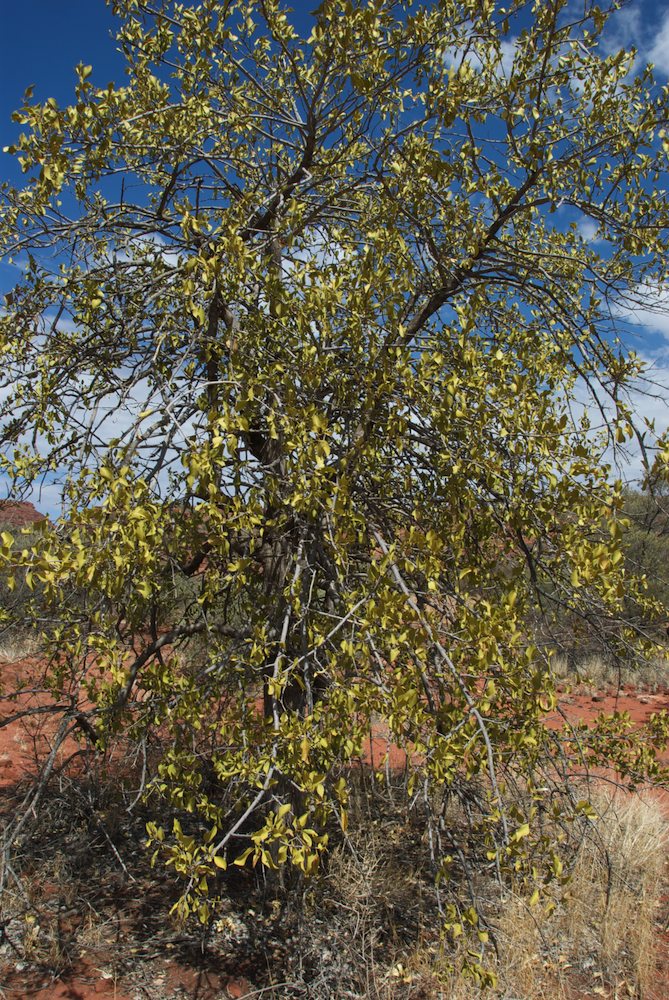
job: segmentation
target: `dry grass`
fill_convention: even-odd
[[[658,888],[662,881],[668,840],[667,820],[653,799],[621,794],[616,797],[601,799],[596,804],[601,818],[594,826],[594,836],[584,841],[578,855],[569,902],[565,908],[564,927],[572,946],[574,960],[593,962],[604,980],[612,984],[619,978],[634,982],[642,996],[648,996],[653,986],[655,925]]]
[[[669,824],[653,796],[596,793],[593,800],[599,816],[586,825],[574,823],[571,843],[562,845],[572,876],[568,885],[553,885],[539,902],[530,906],[529,895],[502,891],[489,879],[478,884],[499,955],[489,951],[484,962],[498,977],[497,987],[484,991],[460,972],[468,944],[443,939],[427,839],[421,817],[408,809],[406,791],[399,777],[391,788],[361,776],[353,791],[350,830],[334,846],[322,879],[288,886],[251,872],[233,872],[237,880],[227,881],[221,925],[247,928],[239,940],[226,932],[209,935],[206,946],[211,969],[251,960],[258,996],[268,1000],[447,1000],[571,1000],[586,997],[665,999],[667,983],[654,983],[659,897],[663,890]],[[129,983],[141,981],[150,1000],[166,1000],[166,994],[149,990],[151,955],[160,965],[176,939],[165,917],[175,888],[158,881],[141,846],[143,821],[124,812],[105,794],[87,798],[73,780],[65,809],[62,789],[46,807],[40,838],[27,840],[21,849],[29,901],[6,894],[0,915],[24,960],[58,972],[86,954],[123,970]],[[182,962],[195,950],[204,961],[204,940],[179,931]],[[452,802],[443,818],[449,829],[466,828],[464,813]],[[112,838],[137,881],[130,885],[109,846]],[[454,881],[444,887],[444,901],[467,888]],[[0,956],[12,964],[16,957],[7,945]],[[128,966],[123,964],[128,955],[147,955]]]
[[[496,886],[487,886],[490,925],[494,928],[497,957],[488,953],[485,965],[497,975],[497,987],[484,989],[460,971],[472,941],[456,946],[440,937],[438,912],[426,905],[429,889],[408,853],[421,847],[402,840],[399,824],[393,838],[391,825],[353,832],[349,844],[340,846],[331,857],[325,889],[314,898],[305,913],[299,939],[306,963],[303,970],[312,996],[327,1000],[344,996],[363,1000],[579,1000],[584,996],[665,1000],[667,984],[654,982],[658,944],[658,900],[663,890],[669,822],[652,796],[598,793],[592,799],[599,815],[565,847],[572,857],[571,879],[564,886],[554,885],[540,901],[531,906],[528,895],[500,894]],[[269,993],[273,1000],[293,994]],[[318,970],[313,979],[308,970]]]
[[[586,689],[589,693],[604,692],[608,690],[616,690],[625,685],[631,685],[638,691],[658,692],[669,689],[669,654],[665,657],[656,657],[651,660],[637,660],[634,665],[615,665],[601,657],[593,656],[586,659],[575,667],[570,667],[566,658],[558,656],[552,660],[552,669],[555,677],[560,681],[564,681]]]
[[[669,823],[654,799],[622,793],[612,796],[597,795],[595,802],[599,815],[577,849],[571,881],[555,895],[556,908],[550,916],[542,902],[530,907],[527,897],[512,895],[500,902],[496,923],[498,959],[493,966],[499,981],[496,989],[484,991],[457,972],[444,972],[449,955],[418,951],[408,961],[410,991],[396,996],[473,1000],[480,997],[520,1000],[575,1000],[583,996],[664,1000],[668,983],[655,981],[658,946],[658,902],[664,880]]]
[[[29,657],[37,656],[41,651],[41,644],[38,637],[27,632],[11,629],[5,631],[0,637],[0,663],[13,663]]]

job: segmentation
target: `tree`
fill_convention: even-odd
[[[461,862],[437,813],[449,795],[467,796],[484,865],[557,872],[539,823],[546,789],[568,782],[564,745],[540,721],[556,702],[549,661],[535,645],[530,620],[557,607],[629,644],[633,632],[620,617],[626,584],[620,542],[623,495],[601,456],[610,438],[622,443],[635,433],[625,391],[643,366],[614,336],[619,300],[666,280],[666,125],[669,96],[625,51],[607,55],[600,41],[607,13],[588,1],[578,19],[564,0],[503,8],[483,0],[418,4],[381,0],[325,0],[302,35],[278,0],[204,0],[196,5],[116,0],[129,76],[125,86],[97,87],[90,66],[79,66],[72,106],[26,102],[16,119],[25,129],[13,148],[29,178],[23,190],[3,187],[2,251],[27,264],[1,318],[5,471],[17,495],[46,476],[63,482],[64,514],[27,550],[3,535],[2,561],[39,585],[51,659],[50,682],[69,726],[103,749],[115,733],[139,744],[160,733],[162,752],[145,788],[157,812],[149,837],[186,881],[180,912],[209,917],[207,877],[233,862],[315,871],[334,823],[346,828],[349,773],[373,725],[412,753],[411,793],[424,795],[438,869]],[[637,740],[620,753],[620,720],[581,738],[581,758],[635,776],[656,766]],[[568,403],[576,388],[589,390],[608,418],[598,436]],[[168,802],[178,813],[172,831],[157,821]],[[600,239],[587,243],[578,224],[593,223]]]

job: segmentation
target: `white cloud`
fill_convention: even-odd
[[[648,283],[638,285],[623,298],[619,299],[612,308],[613,316],[650,332],[659,334],[669,342],[669,285],[658,286]]]
[[[602,48],[605,54],[611,54],[623,49],[635,48],[639,54],[634,64],[636,69],[649,63],[654,63],[657,76],[669,76],[669,6],[665,5],[657,10],[642,11],[640,4],[623,7],[610,18],[602,38]]]
[[[516,52],[516,48],[517,38],[503,39],[500,44],[501,66],[503,72],[506,77],[510,76],[513,68],[513,64]]]
[[[648,458],[652,463],[655,438],[669,429],[669,350],[660,341],[660,346],[649,349],[642,344],[636,351],[646,366],[645,372],[629,389],[627,399],[633,411],[635,425],[648,449]],[[650,339],[659,336],[669,345],[669,286],[642,282],[616,303],[612,310],[613,317]],[[625,479],[633,481],[639,479],[643,471],[642,447],[636,439],[614,454],[609,450],[605,457]],[[652,430],[646,427],[652,424]]]
[[[575,424],[586,414],[590,427],[585,436],[587,443],[596,452],[600,450],[600,463],[611,468],[612,476],[630,484],[638,484],[644,476],[644,448],[646,452],[646,461],[651,465],[655,454],[656,438],[669,428],[669,366],[646,358],[647,371],[632,384],[624,394],[623,400],[630,408],[634,427],[638,435],[622,444],[613,444],[612,430],[615,413],[615,404],[603,387],[591,382],[589,388],[582,378],[578,379],[571,395],[565,402]]]
[[[25,498],[33,503],[37,510],[53,519],[58,518],[62,512],[62,485],[58,483],[45,483],[34,485],[29,496]]]
[[[180,260],[180,254],[170,247],[168,243],[162,235],[155,233],[148,233],[139,235],[134,235],[120,242],[117,248],[109,252],[106,259],[110,263],[130,263],[141,261],[148,254],[154,253],[157,258],[161,258],[168,267],[177,267]]]
[[[644,27],[639,6],[624,6],[609,19],[602,39],[603,47],[609,55],[621,49],[629,49],[633,47],[639,47],[639,41],[644,33]]]
[[[480,73],[483,68],[484,61],[477,50],[476,39],[472,45],[465,47],[451,47],[444,53],[444,63],[447,68],[452,68],[456,70],[467,63],[474,73]],[[508,78],[511,74],[516,53],[517,38],[513,37],[506,39],[502,39],[499,44],[500,54],[495,68],[496,72]],[[484,40],[483,43],[486,63],[494,57],[494,50],[490,50],[488,42]]]
[[[89,373],[79,378],[73,377],[59,390],[60,422],[63,440],[73,434],[77,435],[82,448],[79,456],[73,446],[69,471],[76,476],[80,461],[92,466],[102,461],[114,440],[134,454],[137,471],[143,475],[151,474],[150,486],[160,497],[169,495],[169,469],[174,467],[185,441],[198,433],[201,415],[192,400],[205,389],[205,381],[194,384],[175,371],[173,383],[168,386],[147,376],[127,384],[128,370],[119,369],[107,388],[97,388],[91,407],[84,404],[85,395],[91,388],[93,376]],[[68,465],[59,465],[44,479],[37,479],[21,498],[34,503],[37,509],[53,518],[60,516],[63,483],[68,479]],[[43,433],[26,432],[18,441],[46,458],[54,447]],[[8,379],[0,384],[0,404],[7,401],[16,390],[20,381]],[[0,498],[11,495],[11,480],[0,472]],[[71,320],[60,317],[57,328],[75,327]],[[170,438],[171,442],[159,461],[163,442]],[[54,316],[43,316],[45,323],[53,322]]]
[[[643,376],[635,383],[630,392],[630,398],[637,416],[654,424],[657,433],[663,433],[669,426],[669,367],[659,361],[655,362],[651,359],[647,359],[647,369]]]
[[[669,368],[659,364],[650,364],[646,372],[630,389],[628,397],[633,413],[633,422],[646,450],[646,460],[651,466],[655,456],[657,438],[669,429]],[[635,438],[617,451],[614,457],[609,449],[606,456],[623,479],[628,482],[639,482],[644,474],[644,459],[641,442]]]
[[[578,221],[577,225],[578,231],[584,241],[589,244],[594,244],[602,241],[596,237],[599,227],[595,221],[589,218],[583,218]]]
[[[666,10],[659,31],[655,33],[655,40],[647,53],[647,57],[649,61],[655,64],[656,70],[666,76],[669,76],[669,10]]]
[[[444,65],[449,69],[459,70],[463,66],[468,64],[475,73],[479,73],[483,65],[481,58],[473,48],[463,49],[465,48],[450,47],[444,54]]]

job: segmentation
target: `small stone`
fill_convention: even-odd
[[[226,995],[233,1000],[239,1000],[247,995],[251,991],[251,987],[249,983],[246,979],[240,978],[241,979],[230,980],[226,987]]]

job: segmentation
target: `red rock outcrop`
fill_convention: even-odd
[[[47,519],[45,515],[36,510],[32,503],[16,501],[0,500],[0,525],[5,525],[13,527],[23,527]]]

